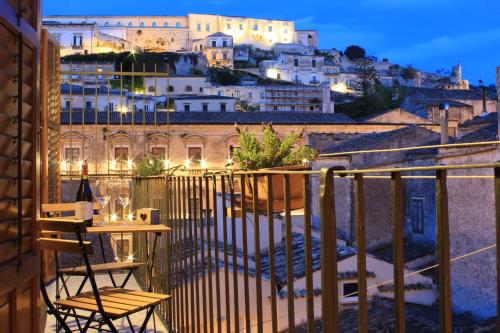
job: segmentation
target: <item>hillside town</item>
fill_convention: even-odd
[[[16,261],[17,274],[26,274],[24,250],[38,259],[30,280],[11,287],[16,293],[0,296],[5,304],[24,287],[32,297],[30,311],[34,318],[26,332],[117,331],[132,332],[266,332],[498,332],[499,255],[495,249],[500,233],[500,61],[495,69],[496,85],[467,79],[463,62],[433,72],[370,54],[362,45],[323,47],[321,29],[300,30],[298,20],[188,13],[180,16],[42,15],[38,8],[39,22],[32,18],[30,27],[40,33],[39,51],[0,30],[0,97],[2,129],[0,151],[0,229],[16,236],[0,236],[0,264],[5,256]],[[9,18],[21,31],[31,7]],[[1,328],[5,319],[15,315],[0,312]]]

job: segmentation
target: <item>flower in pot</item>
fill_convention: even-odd
[[[270,170],[297,171],[310,169],[308,164],[317,158],[318,153],[314,148],[300,143],[303,137],[303,130],[299,133],[292,133],[281,135],[272,127],[272,124],[263,124],[262,137],[260,138],[254,133],[243,130],[236,126],[236,130],[239,135],[239,147],[234,150],[234,160],[242,170]],[[303,208],[304,196],[302,183],[303,177],[301,174],[290,174],[289,178],[290,182],[290,208],[293,210]],[[271,178],[272,183],[273,201],[273,211],[279,212],[284,210],[284,176],[281,174],[274,174]],[[268,196],[267,182],[266,177],[258,177],[257,185],[258,199],[258,206],[259,210],[266,211]],[[245,197],[247,205],[251,206],[253,202],[253,183],[247,177],[245,183]]]

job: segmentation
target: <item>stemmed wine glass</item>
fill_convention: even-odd
[[[111,199],[111,195],[112,191],[109,180],[97,180],[95,186],[95,197],[96,201],[100,203],[102,209],[104,209],[109,203]]]
[[[118,182],[117,195],[117,200],[120,205],[124,208],[128,208],[130,201],[131,182],[132,181],[123,179]]]

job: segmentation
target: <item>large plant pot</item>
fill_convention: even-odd
[[[290,209],[293,210],[304,208],[304,201],[303,174],[289,174],[290,191],[290,195],[289,199],[290,203]],[[273,174],[271,177],[272,186],[273,208],[273,212],[281,212],[285,210],[284,193],[284,174]],[[257,178],[258,206],[259,211],[267,212],[268,191],[267,180],[267,176],[261,176]],[[254,187],[252,177],[245,177],[245,193],[246,209],[252,209],[253,203]],[[274,171],[278,170],[283,171],[300,171],[309,170],[309,168],[302,166],[294,166],[290,167],[280,167],[264,169],[260,169],[259,171]]]

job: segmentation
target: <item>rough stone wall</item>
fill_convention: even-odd
[[[449,202],[450,237],[450,249],[452,258],[495,244],[495,212],[493,179],[449,179],[448,182]],[[493,248],[469,257],[453,262],[451,266],[453,311],[461,312],[470,311],[473,315],[480,318],[494,316],[496,312],[496,254]],[[442,158],[438,163],[449,164],[478,163],[491,163],[499,159],[499,153],[495,150],[474,154],[470,152],[466,155]],[[492,169],[476,169],[468,171],[450,171],[448,175],[492,175]]]
[[[145,27],[143,28],[127,28],[127,39],[130,43],[132,48],[148,49],[152,50],[171,51],[176,52],[174,51],[190,50],[189,32],[188,29],[176,28],[149,28]]]

